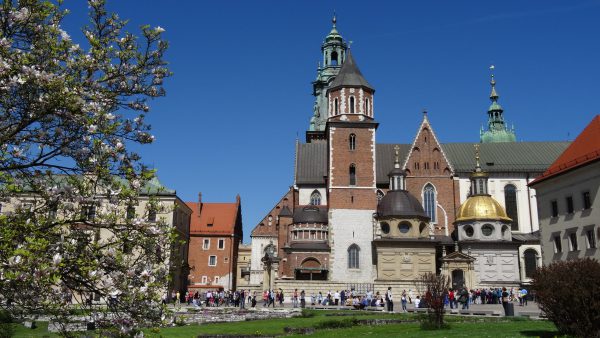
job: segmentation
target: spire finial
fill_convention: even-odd
[[[334,9],[333,14],[332,22],[334,29],[336,26],[337,21],[336,17],[336,13]]]
[[[398,145],[396,145],[394,146],[395,154],[395,167],[399,167],[399,149],[400,149]]]
[[[496,82],[494,76],[495,65],[490,65],[489,70],[490,68],[491,74],[491,81],[490,79],[491,91],[490,98],[492,101],[496,101],[498,98],[499,97],[495,89],[495,86]]]

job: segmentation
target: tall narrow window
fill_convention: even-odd
[[[569,234],[569,247],[570,251],[578,251],[578,245],[577,236],[575,232],[573,232]]]
[[[318,192],[320,191],[314,190],[310,197],[310,204],[313,205],[320,205],[321,203],[321,194]]]
[[[567,208],[567,212],[568,214],[572,214],[574,211],[573,198],[572,196],[568,196],[566,199]]]
[[[527,249],[524,253],[525,273],[525,277],[530,278],[532,277],[537,267],[537,253],[535,250],[531,249]]]
[[[512,219],[511,230],[514,231],[519,231],[518,214],[517,199],[516,190],[517,192],[516,186],[510,184],[505,186],[504,190],[505,204],[507,215]]]
[[[150,207],[148,211],[148,221],[151,222],[156,222],[156,218],[157,214],[156,209],[154,207]]]
[[[356,244],[352,244],[348,249],[348,268],[352,269],[356,269],[360,268],[359,259],[360,248]]]
[[[552,217],[558,217],[558,202],[556,200],[552,200],[554,201],[551,201],[551,209]]]
[[[352,134],[349,135],[349,149],[351,150],[355,150],[356,146],[356,135],[352,133]]]
[[[430,217],[432,223],[436,221],[436,192],[434,186],[428,183],[423,190],[423,199],[424,203],[423,203],[426,214]]]
[[[353,114],[355,113],[355,100],[353,96],[351,96],[350,99],[350,113]]]
[[[349,170],[349,185],[351,186],[355,186],[356,184],[356,168],[354,164],[351,164]]]
[[[335,50],[333,53],[332,51],[331,58],[331,65],[336,66],[338,65],[338,54]]]
[[[586,240],[587,248],[590,249],[595,249],[596,247],[596,238],[595,233],[593,229],[590,229],[586,231]]]
[[[557,236],[554,236],[554,252],[557,253],[561,253],[562,251],[562,244],[561,239],[559,235],[555,235]]]
[[[590,209],[591,207],[591,201],[590,192],[588,191],[584,192],[583,192],[582,196],[583,202],[583,209]]]
[[[370,101],[367,97],[365,100],[365,114],[369,116],[371,116],[370,113]]]
[[[338,100],[337,97],[334,101],[334,111],[336,115],[340,113],[339,112]]]

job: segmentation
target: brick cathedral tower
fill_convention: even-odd
[[[349,49],[348,49],[345,60],[338,74],[333,81],[327,91],[328,115],[326,134],[328,145],[328,173],[327,187],[329,206],[329,222],[331,234],[331,260],[333,273],[330,278],[335,281],[354,281],[358,283],[372,282],[375,275],[372,259],[371,241],[373,240],[373,215],[377,208],[375,156],[376,152],[375,134],[378,125],[373,118],[373,99],[374,89],[365,79],[358,68]]]

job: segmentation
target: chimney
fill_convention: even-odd
[[[200,217],[200,215],[202,208],[202,194],[200,191],[198,194],[198,208],[197,213],[198,211],[198,217]]]

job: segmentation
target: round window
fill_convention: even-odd
[[[409,232],[411,225],[407,223],[400,223],[398,227],[400,232],[404,234],[408,232]]]
[[[382,222],[380,226],[381,226],[381,229],[384,234],[388,234],[390,231],[390,227],[388,223]]]
[[[492,234],[494,230],[493,226],[489,224],[485,224],[481,229],[482,233],[484,236],[488,236],[492,235]]]
[[[465,226],[464,230],[467,237],[472,237],[474,234],[474,230],[472,226],[468,225],[466,226]]]

